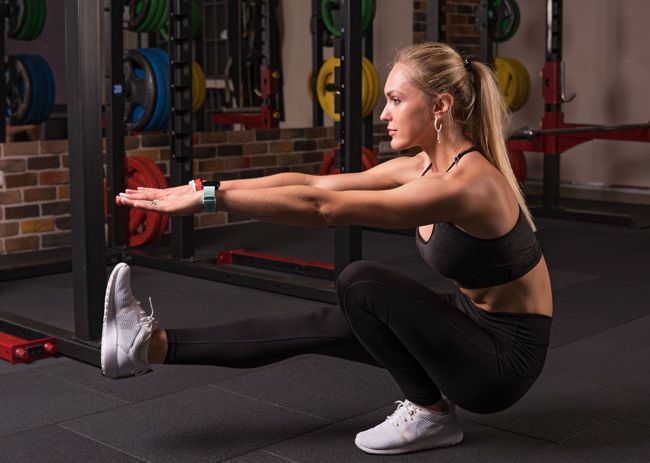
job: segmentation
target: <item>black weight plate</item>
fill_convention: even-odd
[[[31,82],[24,64],[14,56],[10,56],[8,60],[8,66],[5,77],[7,84],[7,114],[10,118],[11,123],[17,125],[22,124],[26,116],[31,102],[32,94]]]
[[[25,8],[25,0],[13,0],[9,2],[8,11],[8,36],[11,38],[16,38],[21,31],[25,24],[26,9]]]
[[[153,69],[148,60],[138,50],[128,50],[124,65],[125,85],[125,115],[127,123],[133,130],[141,130],[150,120],[154,112],[156,104],[156,82]],[[136,120],[133,120],[135,114]]]

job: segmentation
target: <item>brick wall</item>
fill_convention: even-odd
[[[4,173],[5,185],[0,191],[0,254],[69,246],[71,239],[68,145],[67,140],[0,143],[0,171]],[[203,178],[223,180],[255,177],[290,171],[313,174],[318,172],[326,151],[334,147],[333,128],[316,127],[310,128],[195,133],[194,138],[194,174]],[[127,156],[143,156],[152,160],[168,176],[171,157],[167,135],[148,134],[124,139]],[[205,228],[249,220],[229,213],[219,212],[215,214],[195,214],[195,228]],[[375,147],[388,140],[384,124],[376,124],[374,137]],[[391,157],[395,154],[380,155],[380,160]]]
[[[446,42],[457,50],[462,56],[478,56],[480,51],[480,46],[479,31],[476,22],[476,11],[479,4],[479,0],[447,0],[444,9],[443,30],[446,35]],[[414,0],[413,17],[413,43],[420,43],[426,41],[426,35],[427,27],[426,20],[427,0]]]

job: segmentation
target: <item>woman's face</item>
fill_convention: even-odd
[[[406,149],[416,146],[422,147],[431,143],[435,136],[431,109],[429,105],[429,99],[425,93],[411,84],[408,79],[406,65],[398,62],[389,73],[385,86],[386,105],[381,114],[380,119],[387,122],[388,133],[391,137],[391,147],[396,150]]]

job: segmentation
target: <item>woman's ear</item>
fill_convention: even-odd
[[[435,98],[433,107],[434,117],[443,118],[452,112],[451,111],[453,105],[454,99],[452,95],[448,93],[441,93]]]

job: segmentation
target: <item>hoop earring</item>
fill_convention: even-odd
[[[434,127],[436,131],[436,135],[437,143],[440,143],[441,141],[441,135],[442,125],[442,121],[440,121],[440,125],[439,128],[437,124],[438,122],[438,117],[436,117],[434,121]]]

